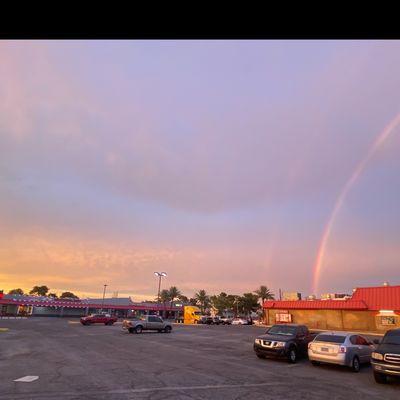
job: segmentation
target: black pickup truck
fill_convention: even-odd
[[[372,364],[375,381],[380,384],[387,383],[388,376],[396,376],[400,377],[400,329],[388,330],[381,341],[374,340],[374,343],[378,345],[371,355],[371,364]]]
[[[299,356],[303,356],[307,354],[308,347],[308,343],[312,341],[316,335],[309,332],[307,326],[295,324],[277,324],[279,325],[274,325],[267,330],[265,334],[257,337],[254,342],[254,351],[259,358],[265,358],[269,356],[285,358],[291,363],[295,363]]]

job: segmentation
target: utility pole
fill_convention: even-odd
[[[105,284],[104,285],[103,296],[102,300],[102,304],[101,311],[103,312],[104,301],[105,297],[106,287],[109,285]]]

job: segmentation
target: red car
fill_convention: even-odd
[[[89,325],[97,323],[99,323],[107,325],[113,325],[116,321],[117,323],[117,317],[114,317],[109,314],[93,314],[88,316],[80,318],[80,322],[84,325]]]

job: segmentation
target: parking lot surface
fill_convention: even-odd
[[[9,328],[0,332],[0,399],[36,399],[113,399],[335,399],[374,399],[387,400],[400,398],[400,380],[392,380],[390,385],[375,384],[370,366],[363,367],[360,373],[354,373],[344,368],[332,366],[313,367],[307,359],[291,365],[283,361],[257,359],[252,348],[254,338],[266,329],[254,326],[189,326],[175,325],[171,334],[146,332],[139,335],[123,332],[120,324],[112,326],[83,326],[76,320],[49,318],[32,318],[25,320],[0,320],[0,328]],[[15,382],[15,380],[28,376],[39,377],[31,382]]]

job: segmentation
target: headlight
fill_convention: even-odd
[[[255,339],[255,343],[260,344],[261,344],[261,339]]]
[[[275,347],[284,347],[286,343],[285,342],[281,342],[277,341],[279,342],[275,342]]]
[[[372,352],[371,357],[378,360],[383,360],[383,358],[384,358],[382,354],[376,352]]]

